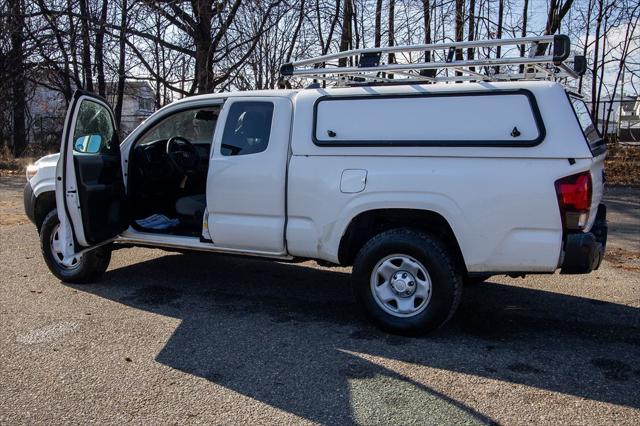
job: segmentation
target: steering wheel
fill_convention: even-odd
[[[166,148],[166,152],[169,159],[172,164],[178,172],[187,175],[193,174],[197,171],[199,160],[200,160],[198,152],[192,143],[182,136],[174,136],[167,141]]]

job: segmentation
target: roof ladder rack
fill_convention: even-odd
[[[571,48],[569,36],[563,35],[546,35],[516,38],[437,43],[354,49],[283,64],[280,69],[282,79],[299,77],[331,82],[335,82],[339,86],[374,84],[438,83],[445,82],[518,80],[565,80],[569,78],[576,78],[585,73],[586,65],[585,57],[575,56],[572,67],[567,64]],[[509,46],[517,52],[518,56],[505,56],[498,58],[456,59],[456,53],[469,49],[494,48],[499,46]],[[399,63],[382,63],[383,54],[393,53],[395,57],[416,52],[422,57],[422,61],[417,62],[409,60]],[[520,56],[522,45],[529,52],[527,56]],[[423,55],[428,55],[435,60],[425,61]],[[443,73],[442,69],[453,71]],[[506,54],[509,48],[503,49]],[[477,51],[474,57],[480,56]],[[515,68],[517,72],[510,72]]]

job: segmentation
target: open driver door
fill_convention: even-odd
[[[78,90],[74,94],[67,112],[63,131],[60,155],[56,169],[56,199],[57,213],[60,221],[59,238],[64,258],[63,263],[73,263],[74,255],[93,247],[101,245],[112,240],[129,226],[129,215],[126,206],[126,196],[119,142],[112,110],[104,99],[91,93]]]

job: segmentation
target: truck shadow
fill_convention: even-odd
[[[487,417],[412,378],[375,363],[377,357],[412,371],[411,365],[515,383],[604,402],[639,408],[640,368],[640,310],[618,304],[526,288],[488,283],[467,287],[462,306],[446,329],[425,338],[398,337],[381,332],[366,322],[352,298],[347,270],[324,270],[296,264],[286,264],[231,257],[191,254],[162,256],[149,261],[109,271],[100,283],[76,288],[146,311],[181,319],[181,323],[155,359],[162,364],[204,378],[239,393],[304,418],[322,423],[383,422],[386,415],[397,423],[409,412],[423,417],[404,418],[406,422],[492,422]]]

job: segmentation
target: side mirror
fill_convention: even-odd
[[[96,154],[100,152],[102,147],[102,136],[98,134],[92,134],[78,137],[74,143],[74,150],[77,152],[91,154]]]

